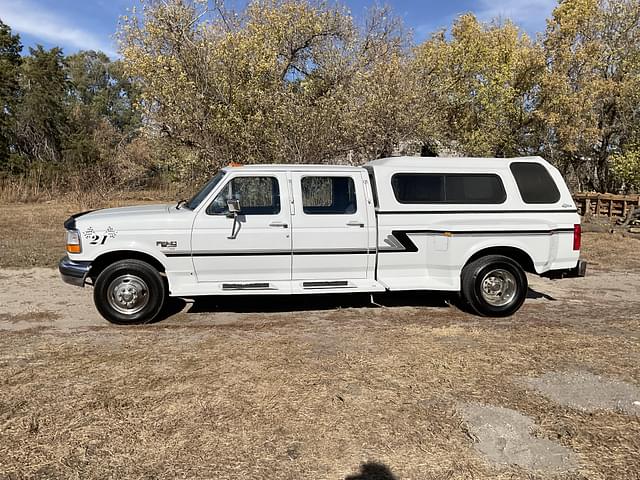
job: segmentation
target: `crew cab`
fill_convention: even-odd
[[[93,285],[96,308],[108,321],[119,324],[149,322],[158,316],[167,297],[191,297],[208,295],[278,295],[425,290],[459,292],[470,308],[482,316],[509,316],[519,309],[527,296],[527,273],[559,278],[585,275],[586,263],[580,260],[580,218],[570,193],[558,170],[540,157],[513,158],[443,158],[399,157],[375,160],[363,166],[295,165],[257,165],[224,167],[187,202],[105,209],[74,215],[65,222],[67,255],[58,266],[63,280],[76,286]]]

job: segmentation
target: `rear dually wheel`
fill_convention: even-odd
[[[463,268],[461,282],[462,296],[473,310],[477,313],[484,316],[502,317],[511,315],[517,311],[525,301],[528,289],[528,283],[526,275],[522,267],[516,262],[508,257],[500,255],[488,255],[477,259],[467,265]]]

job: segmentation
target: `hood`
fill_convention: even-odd
[[[187,217],[191,217],[191,211],[186,209],[177,210],[174,204],[157,204],[155,205],[145,205],[104,209],[87,212],[75,215],[64,224],[68,228],[77,228],[82,231],[100,231],[108,229],[127,230],[154,230],[166,228],[178,228],[184,221],[188,221]]]
[[[171,204],[154,204],[152,205],[145,205],[124,207],[101,209],[88,212],[76,218],[80,218],[84,221],[89,220],[108,220],[114,217],[125,218],[131,216],[141,217],[143,218],[150,215],[167,214],[173,205]]]

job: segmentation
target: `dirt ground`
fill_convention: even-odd
[[[608,234],[585,234],[583,254],[591,263],[587,278],[553,281],[532,277],[529,298],[517,315],[506,319],[484,319],[464,313],[441,296],[417,293],[375,296],[383,308],[370,305],[366,296],[217,300],[172,305],[171,316],[153,325],[123,328],[109,325],[94,311],[90,290],[63,285],[52,265],[62,253],[61,222],[74,207],[21,205],[0,208],[0,479],[71,478],[351,479],[640,479],[640,241]],[[17,268],[20,258],[31,259],[27,268]]]

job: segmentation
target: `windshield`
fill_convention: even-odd
[[[221,180],[225,174],[225,171],[220,171],[210,180],[184,205],[188,208],[192,210],[198,207],[201,203],[209,194],[216,186]]]

